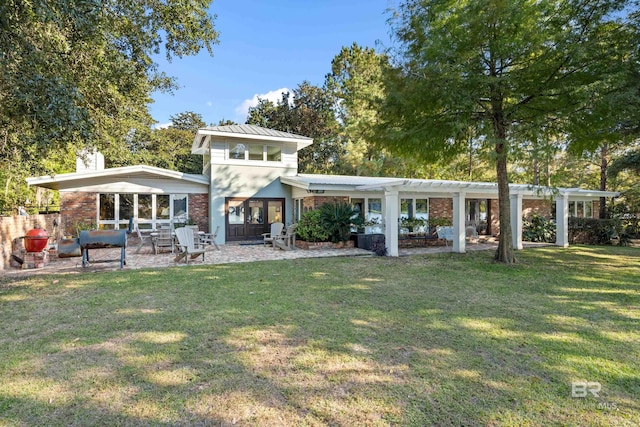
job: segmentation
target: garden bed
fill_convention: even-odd
[[[401,248],[429,247],[434,246],[445,246],[446,243],[444,239],[440,239],[436,236],[427,235],[421,234],[414,235],[406,234],[400,234],[398,240],[398,246]]]
[[[298,249],[310,250],[327,249],[335,249],[354,248],[354,242],[350,240],[345,242],[340,242],[336,243],[330,242],[309,242],[301,240],[296,240],[295,244]]]

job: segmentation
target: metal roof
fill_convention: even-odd
[[[313,139],[308,137],[266,128],[254,125],[242,124],[244,125],[233,125],[208,127],[199,129],[194,139],[192,146],[192,154],[206,154],[209,149],[208,143],[213,139],[228,138],[250,139],[254,140],[263,141],[288,142],[295,143],[298,150],[313,144]]]
[[[301,140],[308,140],[312,141],[313,139],[308,137],[299,135],[266,128],[254,125],[246,124],[239,125],[231,125],[207,127],[200,129],[213,132],[217,132],[241,135],[264,136],[270,137]]]

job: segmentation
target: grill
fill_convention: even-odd
[[[121,248],[120,265],[121,270],[126,263],[126,247],[127,239],[126,230],[85,230],[80,232],[78,241],[82,255],[82,264],[84,268],[90,263],[89,250],[105,249],[110,248]],[[110,262],[119,261],[116,259],[114,260],[109,260],[93,261],[96,262]]]

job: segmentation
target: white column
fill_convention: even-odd
[[[567,247],[569,246],[568,228],[569,206],[568,194],[559,194],[556,198],[556,246]]]
[[[397,257],[399,255],[398,246],[398,222],[400,205],[399,194],[398,190],[393,189],[391,190],[385,190],[385,210],[384,214],[385,222],[385,242],[389,255]]]
[[[511,194],[510,197],[511,224],[512,232],[513,245],[514,249],[519,250],[523,249],[522,236],[523,221],[522,220],[522,194]]]
[[[459,193],[453,193],[453,225],[454,229],[453,240],[453,246],[452,251],[458,253],[466,253],[465,216],[465,203],[466,193],[461,192]]]

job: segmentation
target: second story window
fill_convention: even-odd
[[[270,162],[281,162],[282,158],[282,150],[281,146],[271,145],[253,144],[233,143],[229,145],[228,160],[244,160]]]

